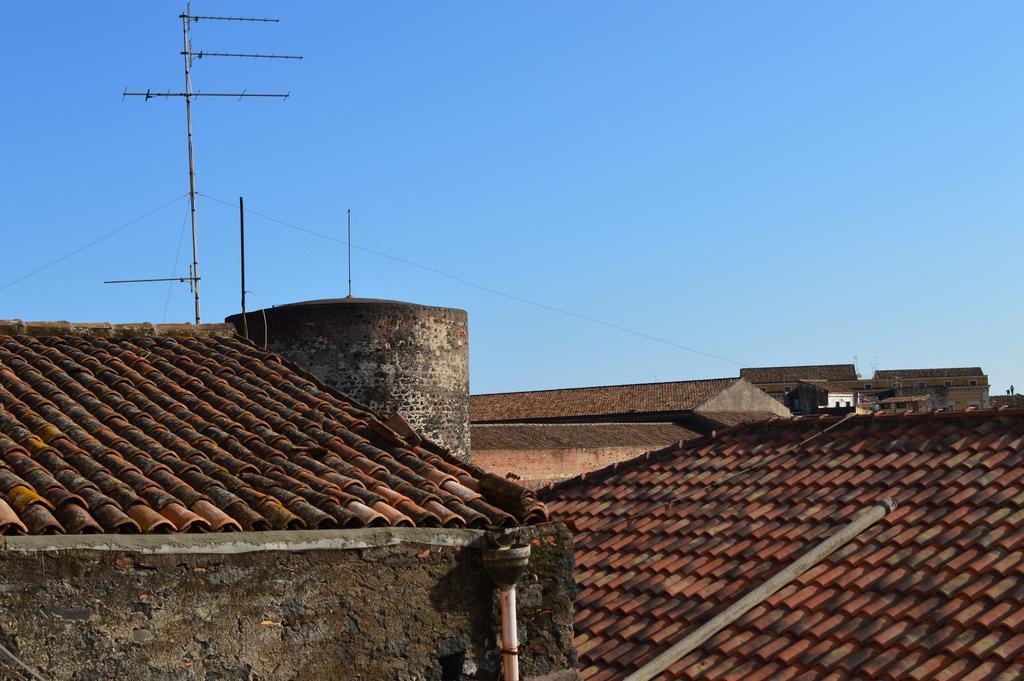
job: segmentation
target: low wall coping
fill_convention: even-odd
[[[144,554],[231,554],[278,551],[289,552],[321,550],[352,550],[403,544],[479,548],[487,548],[487,533],[482,530],[434,528],[402,528],[386,527],[357,529],[272,531],[207,534],[151,534],[133,535],[111,534],[81,535],[45,535],[0,537],[0,550],[25,553],[74,550],[129,552]]]

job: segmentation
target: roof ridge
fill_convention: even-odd
[[[853,423],[866,420],[907,419],[953,419],[958,418],[973,419],[997,417],[1024,418],[1024,407],[1002,407],[989,409],[939,410],[894,414],[874,412],[867,414],[851,413],[843,416],[815,415],[772,418],[761,421],[743,422],[702,437],[683,441],[641,454],[631,459],[614,463],[595,471],[585,472],[577,476],[543,486],[537,489],[538,497],[546,503],[549,494],[566,489],[583,482],[592,482],[665,456],[701,447],[726,433],[732,433],[744,428],[787,427],[794,423],[819,424],[827,428],[843,420]]]
[[[855,367],[855,364],[847,362],[848,363],[836,363],[814,364],[790,365],[777,365],[750,367],[742,367],[746,370],[767,369],[788,369],[797,368],[820,367],[851,366]]]
[[[689,383],[697,383],[717,381],[736,381],[744,379],[738,377],[728,377],[697,379],[688,379],[669,381],[664,381],[587,386],[533,390],[526,390],[472,394],[471,397],[483,397],[503,395],[503,396],[530,393],[546,393],[615,388],[650,386]]]
[[[211,337],[235,336],[235,329],[233,325],[225,323],[207,323],[203,324],[138,322],[134,323],[45,321],[33,321],[27,322],[17,319],[0,320],[0,336],[28,335],[33,336],[97,336],[109,338],[148,336],[192,336]]]
[[[547,494],[565,489],[581,483],[604,479],[614,473],[618,473],[683,450],[690,445],[697,447],[714,440],[724,433],[730,433],[742,428],[802,420],[811,421],[837,420],[843,417],[825,416],[797,417],[781,417],[752,422],[742,422],[700,437],[674,443],[660,449],[649,451],[627,460],[616,462],[597,470],[583,473],[579,475],[541,487],[537,490],[539,499],[545,500]]]
[[[669,420],[662,421],[610,421],[588,422],[534,422],[512,421],[492,421],[472,423],[472,427],[483,427],[538,426],[548,427],[552,426],[567,427],[613,426],[636,426],[667,425],[678,426],[676,422]],[[685,426],[678,427],[685,428]]]

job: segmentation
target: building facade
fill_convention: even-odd
[[[493,474],[510,477],[527,486],[534,487],[592,471],[671,444],[705,435],[744,422],[790,416],[790,410],[743,379],[729,378],[476,395],[471,398],[472,458],[474,464]]]
[[[818,365],[745,368],[739,374],[773,397],[787,403],[787,395],[797,389],[799,382],[826,381],[830,384],[854,392],[853,405],[861,401],[874,401],[895,397],[929,395],[931,407],[940,410],[959,410],[969,408],[986,408],[990,406],[988,377],[980,367],[906,369],[879,369],[869,378],[859,377],[853,364]]]

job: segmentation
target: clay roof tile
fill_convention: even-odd
[[[169,532],[380,526],[500,527],[547,520],[547,510],[533,493],[510,481],[481,485],[482,471],[444,454],[422,448],[420,438],[400,435],[386,421],[268,352],[232,335],[229,327],[0,322],[0,533],[97,532]]]
[[[861,416],[779,420],[740,426],[712,437],[691,440],[540,492],[555,517],[572,522],[579,571],[577,584],[580,602],[600,604],[604,617],[614,622],[629,603],[631,616],[675,623],[671,632],[638,630],[633,641],[656,655],[772,575],[880,497],[896,494],[902,506],[726,629],[742,635],[721,635],[704,644],[690,666],[677,662],[672,671],[681,678],[723,670],[772,667],[775,678],[967,678],[996,678],[1024,655],[1024,553],[1024,486],[1024,413],[1003,412],[924,413],[913,418]],[[576,631],[588,636],[588,650],[579,654],[582,673],[622,678],[637,668],[629,645],[600,646],[605,633],[578,619]],[[650,561],[659,565],[656,580],[626,572]],[[586,568],[600,560],[600,576]],[[714,655],[712,667],[700,665]]]

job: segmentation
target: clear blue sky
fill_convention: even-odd
[[[195,49],[302,53],[302,63],[198,61],[193,78],[198,90],[291,90],[290,101],[200,101],[194,108],[199,190],[306,228],[344,238],[343,209],[354,210],[355,242],[525,298],[607,321],[749,365],[858,362],[863,373],[880,368],[982,365],[999,393],[1024,381],[1021,267],[1024,248],[1024,5],[1013,2],[731,2],[256,2],[198,0],[195,12],[281,16],[280,25],[199,24],[193,31]],[[0,185],[4,239],[0,286],[186,192],[183,102],[121,100],[121,90],[181,88],[179,3],[160,2],[20,3],[5,8],[7,69],[0,118],[4,138]],[[737,375],[738,366],[491,294],[397,262],[355,253],[355,294],[466,308],[470,312],[472,387],[475,392]],[[0,318],[120,321],[163,320],[167,285],[102,286],[101,279],[170,276],[187,206],[183,200],[101,243],[0,292]],[[345,294],[345,247],[250,217],[248,284],[266,305]],[[238,311],[237,209],[199,200],[204,322]],[[186,285],[173,285],[166,320],[189,321],[192,307]],[[184,273],[189,251],[187,234],[174,273]]]

